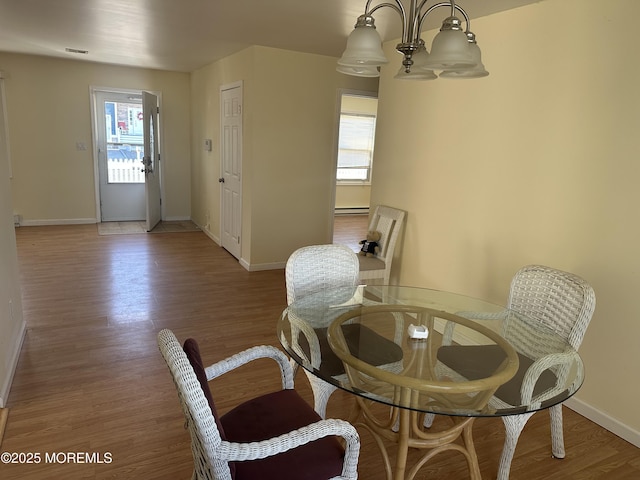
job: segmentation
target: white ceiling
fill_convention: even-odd
[[[0,0],[0,51],[34,54],[157,69],[189,72],[250,46],[259,45],[339,57],[358,16],[364,12],[365,0]],[[472,19],[536,2],[541,0],[459,0]],[[375,15],[377,28],[385,40],[399,38],[401,34],[399,16],[391,9],[385,8]],[[443,8],[443,14],[436,12],[429,16],[428,28],[435,28],[448,13]],[[87,50],[87,55],[67,53],[64,48]],[[403,0],[408,9],[409,0]],[[481,40],[481,32],[475,31]]]

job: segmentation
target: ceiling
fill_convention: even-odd
[[[0,51],[33,54],[156,69],[189,72],[250,46],[257,45],[339,57],[358,16],[364,12],[365,0],[84,0],[0,0]],[[540,1],[541,0],[461,0],[461,4],[472,19]],[[399,38],[401,34],[399,17],[391,8],[385,8],[376,13],[376,25],[384,40]],[[442,13],[436,12],[428,17],[427,29],[437,27],[447,13],[444,8]],[[89,51],[85,54],[65,52],[66,48]],[[410,0],[403,0],[407,8]],[[481,32],[475,31],[481,40]]]

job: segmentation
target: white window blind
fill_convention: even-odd
[[[343,113],[340,117],[339,142],[337,177],[337,181],[370,181],[371,170],[374,146],[376,115]]]

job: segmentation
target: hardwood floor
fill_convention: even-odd
[[[358,243],[363,239],[365,239],[368,225],[368,215],[336,215],[334,218],[334,234],[333,243],[338,243],[346,245],[355,251],[359,251],[362,246]]]
[[[0,464],[0,480],[29,479],[189,479],[192,463],[189,441],[173,383],[156,346],[156,333],[163,328],[171,328],[181,341],[190,336],[199,340],[205,363],[211,363],[253,345],[266,343],[278,346],[274,325],[286,302],[283,270],[247,272],[235,259],[200,232],[99,236],[95,225],[53,227],[23,227],[16,229],[27,332],[8,403],[10,410],[1,451],[41,454],[40,464]],[[640,478],[639,450],[565,407],[566,460],[551,459],[548,413],[537,413],[523,431],[513,464],[511,479],[619,479]],[[276,388],[279,376],[267,363],[244,369],[212,384],[216,402],[221,412],[256,393]],[[477,419],[474,432],[483,479],[495,478],[504,435],[500,419]],[[455,453],[438,456],[421,469],[417,479],[469,479],[464,457]],[[359,465],[360,479],[384,479],[381,458],[369,434],[361,430],[363,445]],[[353,399],[340,390],[330,399],[328,415],[345,418]],[[310,403],[312,398],[305,375],[297,375],[297,388]],[[83,452],[94,455],[93,463],[72,462],[70,455]],[[55,454],[58,463],[45,463],[45,454]]]

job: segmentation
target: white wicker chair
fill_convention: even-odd
[[[359,277],[362,282],[369,283],[368,281],[376,279],[381,279],[383,284],[389,284],[391,268],[395,247],[406,213],[405,211],[400,210],[386,206],[378,205],[375,210],[368,227],[368,231],[378,231],[382,235],[378,242],[379,252],[374,256],[370,256],[358,255],[360,272]]]
[[[171,331],[165,329],[158,333],[158,346],[173,378],[191,437],[191,445],[194,462],[193,480],[207,480],[302,479],[324,480],[329,479],[357,480],[357,464],[360,446],[358,433],[352,425],[342,420],[322,420],[293,389],[293,374],[287,356],[271,345],[254,347],[205,368],[202,364],[197,345],[192,339],[186,340],[184,349]],[[272,358],[278,363],[282,377],[282,390],[255,398],[238,406],[224,415],[218,416],[211,398],[208,381],[258,358]],[[342,448],[336,436],[345,439],[346,448]]]
[[[345,286],[358,286],[359,265],[357,255],[346,246],[334,244],[314,245],[300,248],[293,252],[287,262],[285,270],[286,280],[287,302],[289,305],[297,298],[323,290]]]
[[[303,247],[293,252],[286,263],[285,274],[287,297],[287,305],[291,304],[298,298],[327,289],[342,287],[354,286],[358,285],[358,262],[357,255],[345,245],[328,244]],[[326,408],[329,398],[337,387],[320,379],[308,371],[304,370],[309,381],[314,395],[314,409],[323,419],[326,415]],[[294,368],[298,365],[291,361]]]
[[[566,369],[571,360],[563,354],[551,354],[545,355],[543,346],[536,343],[536,336],[531,334],[525,322],[521,323],[517,321],[517,313],[539,322],[551,328],[573,347],[577,351],[582,341],[595,309],[595,295],[591,286],[581,278],[570,273],[539,265],[531,265],[521,268],[512,278],[507,308],[516,315],[512,316],[511,322],[502,334],[522,356],[535,361],[527,368],[522,388],[518,395],[532,404],[548,401],[565,389],[562,376],[567,374]],[[535,412],[502,416],[506,431],[505,442],[499,465],[498,480],[508,480],[511,463],[519,437],[527,421]],[[565,454],[563,434],[562,404],[556,404],[550,408],[553,457],[564,458]],[[557,379],[557,388],[551,387],[537,395],[534,389],[539,378],[544,383],[542,376],[547,369],[553,372]],[[476,319],[492,319],[499,318],[500,314],[480,314],[476,312],[463,312],[464,316]],[[500,390],[495,395],[491,403],[497,408],[509,408],[510,404],[501,399]],[[452,329],[446,329],[443,344],[451,343]],[[425,421],[428,426],[433,418],[431,414]]]
[[[359,268],[358,255],[346,246],[335,244],[305,246],[292,253],[286,264],[285,273],[288,305],[307,295],[316,294],[340,287],[354,287],[358,285]],[[344,365],[325,343],[320,344],[308,318],[296,323],[294,315],[288,314],[292,330],[293,349],[315,369],[320,361],[331,365],[337,379],[346,380]],[[369,329],[362,328],[357,323],[348,335],[354,339],[364,335],[370,341],[379,342],[379,347],[369,360],[372,364],[380,365],[395,364],[402,361],[402,350],[396,343],[379,336]],[[314,408],[321,417],[325,419],[328,400],[337,387],[319,378],[309,371],[303,370],[309,380],[314,396]],[[325,328],[344,311],[336,308],[332,317],[319,319],[319,328]],[[302,340],[306,342],[308,346],[302,346]],[[342,301],[350,300],[348,295]],[[341,303],[336,297],[331,299]],[[292,359],[292,366],[296,366]],[[323,339],[327,336],[321,335]]]

